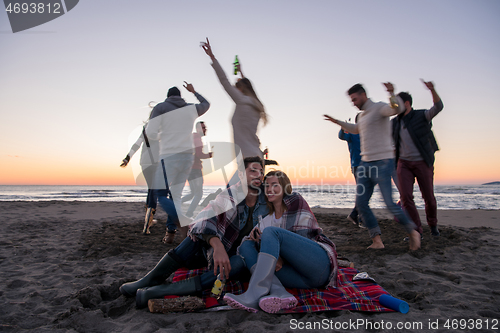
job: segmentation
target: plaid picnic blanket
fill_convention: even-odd
[[[319,289],[315,288],[311,289],[307,289],[287,288],[287,291],[294,295],[298,301],[298,305],[294,308],[280,312],[283,313],[290,313],[313,312],[335,310],[345,310],[375,312],[392,312],[393,310],[382,306],[378,301],[379,297],[383,294],[389,294],[382,287],[373,282],[364,280],[360,281],[352,281],[353,278],[359,271],[353,268],[341,267],[338,271],[338,284],[337,288]],[[173,281],[177,282],[196,275],[202,274],[209,269],[206,268],[191,270],[181,268],[174,273]],[[246,289],[248,284],[230,280],[226,282],[225,293],[242,294]],[[210,296],[210,291],[209,289],[202,292],[202,297],[208,307],[216,305],[216,301]]]

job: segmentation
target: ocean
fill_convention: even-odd
[[[72,201],[104,201],[137,202],[145,201],[148,188],[141,186],[51,186],[26,185],[22,186],[14,185],[0,185],[0,201],[47,201],[51,200]],[[500,210],[500,185],[435,185],[435,194],[439,209],[487,209]],[[320,208],[353,208],[355,188],[353,185],[315,186],[294,186],[294,191],[301,193],[311,207]],[[386,208],[377,186],[369,205],[373,208]],[[415,186],[414,196],[417,208],[424,209],[424,204],[417,186]],[[216,191],[220,186],[205,186],[203,200],[207,195]],[[397,201],[397,191],[394,186],[393,198]],[[184,194],[190,193],[187,185],[184,189]]]

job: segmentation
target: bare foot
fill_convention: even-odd
[[[421,245],[421,237],[420,233],[414,230],[409,234],[409,246],[410,250],[414,251],[419,249]]]
[[[372,243],[372,245],[371,245],[366,249],[383,249],[385,248],[384,244]]]
[[[367,248],[370,249],[384,249],[385,247],[381,239],[380,235],[378,235],[371,239],[373,243]]]

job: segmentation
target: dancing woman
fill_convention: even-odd
[[[264,125],[267,125],[267,115],[263,105],[257,96],[249,79],[244,76],[239,65],[236,66],[242,77],[233,87],[227,77],[212,51],[208,38],[206,42],[202,43],[202,47],[206,53],[212,59],[212,65],[223,87],[235,103],[235,110],[231,121],[233,128],[233,136],[234,144],[240,147],[243,158],[255,156],[263,157],[266,151],[260,151],[260,141],[257,135],[258,122],[262,119]]]

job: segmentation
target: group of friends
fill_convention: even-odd
[[[363,86],[357,83],[347,91],[354,105],[363,112],[359,113],[354,124],[342,122],[325,114],[325,119],[342,126],[338,137],[348,142],[351,159],[351,168],[356,181],[356,206],[347,218],[355,223],[367,227],[372,241],[370,248],[379,249],[384,248],[378,223],[368,204],[376,184],[378,184],[386,206],[409,234],[410,250],[419,249],[423,231],[421,220],[414,201],[413,188],[416,179],[424,200],[427,223],[433,236],[440,236],[437,224],[437,205],[434,193],[433,184],[435,152],[439,149],[432,130],[432,120],[445,106],[436,91],[433,82],[422,81],[432,94],[433,106],[429,109],[415,111],[412,107],[412,96],[407,92],[401,92],[395,97],[392,83],[384,83],[391,97],[391,103],[375,103],[369,99]],[[402,208],[392,200],[392,190],[391,177],[398,188]],[[390,116],[396,116],[390,121]]]
[[[190,207],[186,216],[181,211],[182,189],[188,178],[190,182],[200,176],[195,160],[212,156],[196,154],[192,131],[197,118],[208,111],[210,104],[186,81],[184,87],[196,96],[200,103],[188,104],[181,98],[179,89],[174,87],[169,90],[165,101],[155,106],[138,142],[143,148],[142,156],[150,162],[151,171],[143,172],[148,183],[148,202],[157,200],[168,215],[167,234],[175,234],[178,228],[186,235],[177,247],[165,254],[153,269],[140,279],[120,286],[120,292],[127,297],[135,297],[137,308],[146,307],[149,299],[160,298],[167,295],[194,295],[212,287],[218,275],[226,279],[241,279],[250,274],[248,289],[242,295],[225,294],[224,299],[230,306],[252,312],[263,311],[274,313],[297,306],[297,299],[284,288],[336,288],[338,265],[335,244],[324,234],[305,199],[298,193],[293,191],[290,179],[283,171],[274,170],[265,174],[265,163],[257,134],[257,127],[260,120],[267,123],[267,115],[250,82],[242,73],[239,64],[236,69],[242,76],[233,87],[217,61],[208,40],[202,44],[223,87],[236,104],[232,120],[234,144],[242,151],[243,165],[236,171],[239,181],[223,190],[192,220],[187,215],[195,210]],[[391,178],[394,168],[394,156],[398,159],[398,171],[400,181],[413,184],[409,179],[412,171],[421,186],[420,173],[414,170],[424,163],[431,171],[437,145],[428,141],[432,135],[430,120],[443,108],[431,82],[426,82],[434,97],[434,107],[425,111],[411,110],[411,99],[401,95],[395,96],[393,84],[385,83],[387,90],[391,95],[391,103],[376,103],[367,98],[365,89],[359,83],[347,91],[354,105],[362,110],[355,125],[325,115],[326,119],[340,125],[344,131],[361,135],[361,162],[354,171],[357,181],[356,210],[367,228],[372,242],[371,249],[383,248],[380,229],[368,203],[377,183],[388,207],[408,233],[410,250],[416,250],[420,247],[421,231],[405,211],[409,211],[405,205],[414,197],[401,195],[404,211],[392,201]],[[165,280],[180,267],[197,268],[209,266],[210,271],[172,284],[164,284]],[[398,115],[393,122],[395,142],[401,146],[393,148],[389,116]],[[433,155],[430,167],[426,157],[417,158],[414,151]],[[157,146],[158,159],[150,152],[154,141]],[[431,229],[438,232],[431,214]],[[127,164],[133,154],[132,150],[123,163]],[[200,124],[198,135],[206,133]],[[412,147],[406,141],[418,139]],[[197,175],[189,177],[194,171]]]

